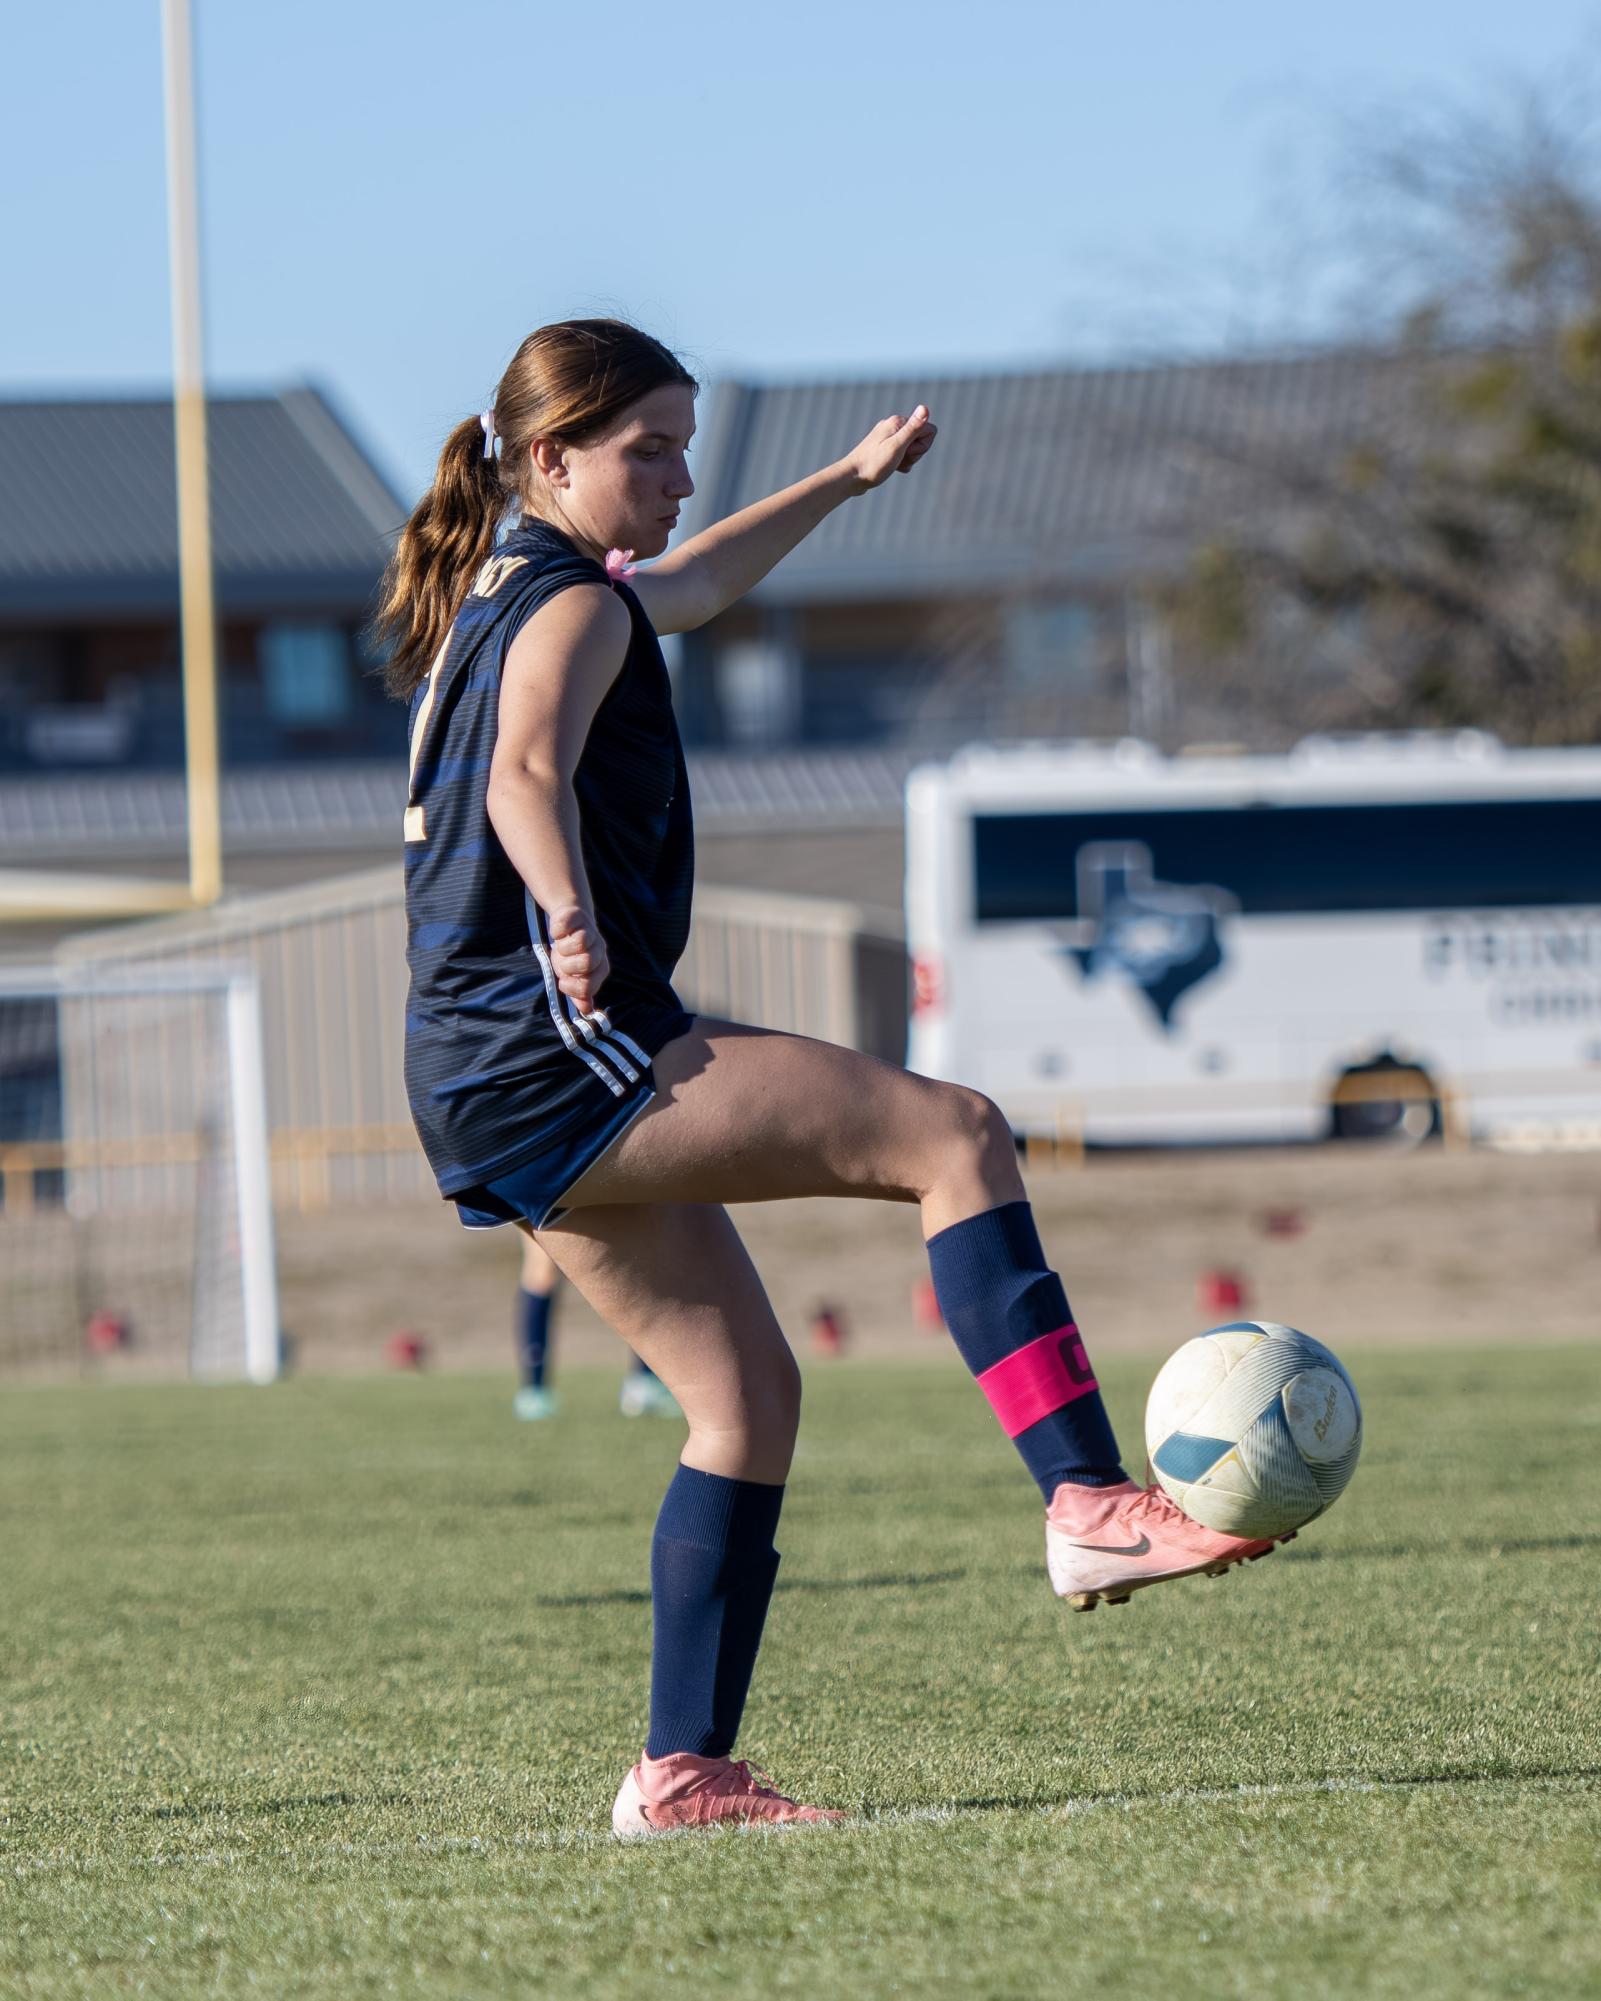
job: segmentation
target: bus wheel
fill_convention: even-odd
[[[1382,1059],[1344,1072],[1331,1093],[1332,1135],[1337,1139],[1377,1142],[1401,1149],[1411,1148],[1440,1133],[1443,1124],[1437,1088],[1424,1070]]]

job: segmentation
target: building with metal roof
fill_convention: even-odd
[[[1161,735],[1151,693],[1160,641],[1146,614],[1149,584],[1186,563],[1200,540],[1261,500],[1263,456],[1289,459],[1382,426],[1388,436],[1417,423],[1421,372],[1434,364],[1406,352],[1342,350],[1294,356],[1131,367],[898,376],[825,382],[720,385],[698,444],[688,533],[785,487],[849,451],[881,417],[927,403],[941,431],[936,449],[909,476],[837,509],[736,607],[687,640],[679,700],[692,737],[719,743],[890,741],[942,750],[973,735],[1052,735],[1125,729]]]
[[[1346,351],[1296,357],[1109,369],[1072,368],[718,386],[700,431],[686,537],[841,457],[883,416],[927,401],[941,429],[937,450],[910,476],[836,510],[738,605],[681,641],[673,676],[710,880],[854,894],[863,871],[886,902],[898,878],[899,789],[909,763],[974,739],[1134,734],[1170,741],[1221,736],[1257,742],[1253,717],[1172,705],[1160,623],[1149,615],[1147,591],[1238,510],[1261,501],[1231,461],[1328,445],[1378,423],[1389,436],[1417,420],[1420,360],[1408,354]],[[183,839],[172,408],[155,398],[0,404],[0,655],[0,841],[13,864],[106,868],[177,858]],[[214,533],[225,662],[223,820],[230,884],[268,886],[391,850],[403,784],[404,717],[368,672],[358,636],[405,505],[318,391],[212,402]]]
[[[0,771],[171,766],[181,761],[176,491],[172,405],[165,397],[0,401],[0,707]],[[233,765],[389,751],[402,740],[403,722],[367,676],[359,635],[406,506],[320,390],[304,386],[273,395],[220,397],[208,403],[214,561],[222,649],[224,757]]]

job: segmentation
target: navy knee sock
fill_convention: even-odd
[[[936,1233],[926,1244],[939,1307],[961,1353],[1048,1501],[1062,1481],[1102,1487],[1124,1479],[1114,1435],[1060,1281],[1045,1260],[1029,1202],[1021,1199],[983,1212]]]
[[[533,1293],[519,1286],[516,1328],[518,1367],[523,1386],[543,1386],[547,1361],[549,1325],[553,1294]]]
[[[773,1542],[785,1488],[726,1478],[680,1465],[669,1486],[656,1524],[651,1557],[653,1628],[650,1728],[645,1752],[653,1759],[684,1751],[706,1756],[728,1756],[737,1735],[779,1561]]]

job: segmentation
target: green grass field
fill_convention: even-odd
[[[1600,1349],[1356,1357],[1369,1426],[1363,1466],[1337,1509],[1267,1563],[1076,1616],[1049,1596],[1033,1491],[958,1363],[815,1368],[781,1542],[785,1559],[741,1749],[789,1789],[859,1813],[843,1830],[720,1832],[624,1849],[608,1836],[610,1797],[643,1735],[649,1522],[677,1449],[678,1427],[615,1415],[615,1376],[568,1374],[559,1425],[517,1427],[506,1382],[467,1378],[292,1382],[270,1391],[153,1388],[12,1391],[0,1409],[4,1621],[0,1636],[0,1994],[602,1996],[656,1993],[969,1996],[1554,1995],[1601,1992]],[[1148,1365],[1107,1371],[1115,1417],[1134,1448]]]

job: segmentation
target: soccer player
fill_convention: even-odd
[[[516,1311],[516,1328],[519,1383],[513,1405],[517,1418],[536,1422],[556,1416],[560,1405],[549,1383],[552,1310],[561,1279],[559,1269],[531,1233],[524,1237]],[[643,1359],[630,1351],[630,1364],[619,1393],[619,1409],[625,1417],[654,1415],[674,1417],[681,1414],[676,1400]]]
[[[917,1204],[943,1320],[1045,1499],[1048,1576],[1082,1608],[1196,1571],[1217,1571],[1267,1547],[1212,1533],[1127,1476],[1061,1284],[1042,1251],[1006,1118],[987,1097],[812,1038],[686,1013],[670,983],[688,934],[693,863],[690,800],[659,634],[697,628],[734,603],[840,506],[868,506],[893,475],[912,475],[936,442],[928,408],[883,417],[845,454],[666,552],[684,499],[698,384],[671,351],[627,323],[598,318],[542,326],[520,345],[485,411],[456,426],[396,548],[380,614],[393,692],[409,699],[407,1085],[416,1126],[441,1188],[467,1226],[536,1228],[558,1267],[672,1389],[690,1433],[657,1519],[651,1553],[653,1639],[648,1740],[615,1799],[613,1829],[630,1839],[723,1820],[808,1821],[838,1817],[783,1796],[732,1755],[779,1560],[773,1544],[799,1416],[799,1372],[724,1204],[830,1194]]]

